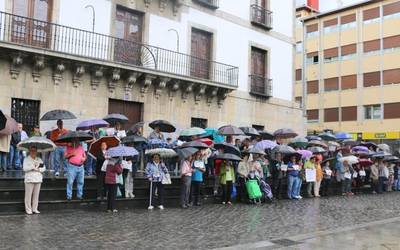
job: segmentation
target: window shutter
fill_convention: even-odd
[[[328,20],[327,20],[323,22],[324,27],[328,27],[337,25],[338,23],[338,19],[336,18]]]
[[[365,41],[364,44],[364,50],[362,51],[366,52],[380,50],[380,39],[376,39],[378,40]]]
[[[377,7],[375,8],[374,8],[366,10],[363,11],[363,19],[364,21],[372,19],[377,18],[380,16],[380,9],[381,8]]]
[[[384,104],[384,119],[389,119],[400,118],[400,102],[398,103],[388,103]]]
[[[296,81],[298,81],[302,80],[302,69],[296,69],[295,75],[296,79]]]
[[[317,80],[313,81],[308,81],[307,84],[307,93],[310,94],[314,94],[319,93],[319,89],[318,82]]]
[[[306,32],[309,33],[313,32],[318,31],[318,25],[317,23],[315,24],[307,25],[306,28]]]
[[[400,69],[391,69],[389,70],[384,70],[383,73],[383,84],[387,84],[400,83]]]
[[[330,48],[332,49],[328,49],[324,50],[324,58],[326,58],[337,57],[338,55],[338,48]]]
[[[377,86],[381,85],[380,84],[380,73],[379,71],[377,72],[364,73],[363,78],[364,82],[363,83],[364,87]]]
[[[352,22],[356,21],[356,15],[355,13],[353,14],[342,16],[341,15],[340,21],[341,19],[341,24],[351,23]]]
[[[342,76],[341,79],[341,89],[344,90],[349,89],[353,89],[357,88],[357,75],[348,75],[346,76]]]
[[[338,90],[339,82],[338,77],[336,77],[332,78],[324,79],[324,90],[327,91]]]
[[[348,107],[343,107],[341,108],[342,112],[342,121],[356,121],[357,119],[357,106],[352,106]]]
[[[387,37],[383,38],[383,47],[384,49],[400,47],[400,35],[395,36]]]
[[[339,119],[339,115],[338,108],[329,108],[324,110],[324,121],[327,122],[337,122]]]
[[[389,4],[383,6],[383,15],[385,16],[393,14],[398,13],[400,12],[400,1],[396,2]]]
[[[319,120],[319,111],[318,109],[315,109],[311,110],[307,110],[307,120]]]
[[[357,51],[357,45],[355,44],[351,44],[347,45],[341,46],[341,55],[343,56],[351,54],[355,54]]]

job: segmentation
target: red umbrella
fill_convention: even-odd
[[[94,157],[96,157],[96,155],[98,155],[101,149],[101,145],[104,141],[107,145],[107,148],[110,148],[115,147],[119,145],[120,141],[117,137],[113,136],[107,136],[103,137],[100,137],[102,138],[98,139],[91,144],[89,149],[89,153]]]
[[[18,131],[18,125],[15,119],[14,119],[7,115],[3,115],[7,118],[5,126],[1,131],[0,129],[0,135],[9,135],[13,133]]]
[[[366,167],[370,166],[374,164],[374,162],[369,159],[365,159],[361,158],[360,160],[359,158],[359,162],[360,166],[365,167]]]
[[[210,146],[214,143],[213,142],[211,139],[207,138],[201,138],[196,141],[198,141],[203,143],[209,146]]]

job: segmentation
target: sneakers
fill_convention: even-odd
[[[59,177],[59,172],[57,172],[59,171],[55,172],[55,176],[58,177]]]
[[[164,209],[163,205],[161,205],[157,207],[161,210],[165,210]]]
[[[33,211],[34,214],[40,214],[40,211],[36,210],[38,211]]]
[[[30,211],[26,211],[27,216],[28,215],[32,215],[33,213]]]
[[[225,203],[227,202],[222,202],[223,205],[227,204]]]
[[[111,212],[116,213],[119,211],[116,209],[115,209]]]
[[[148,210],[153,210],[154,208],[154,206],[150,206],[149,205]]]

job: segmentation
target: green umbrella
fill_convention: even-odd
[[[291,146],[295,148],[303,148],[303,149],[307,147],[308,145],[308,140],[304,137],[297,137],[293,139],[289,144],[289,146]]]
[[[336,138],[334,134],[329,133],[325,132],[326,133],[322,133],[318,135],[322,140],[329,141],[336,141]]]
[[[193,127],[191,128],[185,129],[181,131],[180,136],[188,136],[186,137],[201,135],[206,133],[207,132],[203,129],[198,127]]]

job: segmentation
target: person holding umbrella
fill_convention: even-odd
[[[67,166],[67,162],[64,158],[65,148],[68,144],[61,142],[56,142],[59,137],[64,135],[67,134],[68,130],[66,130],[63,126],[63,122],[61,119],[57,120],[57,128],[51,131],[50,138],[56,145],[57,147],[54,152],[53,155],[53,160],[54,166],[55,176],[58,177],[60,172],[61,162],[63,162],[64,172],[66,172]]]
[[[154,206],[157,202],[159,210],[163,210],[164,208],[163,203],[164,205],[164,187],[162,183],[162,181],[165,177],[168,172],[168,170],[164,163],[161,160],[161,156],[158,154],[153,154],[150,162],[147,163],[145,171],[146,176],[150,182],[150,204],[148,208],[150,210],[154,209]],[[158,196],[157,200],[156,202],[155,195],[156,190],[157,188]]]
[[[85,152],[78,139],[76,138],[72,140],[71,145],[68,145],[65,150],[64,156],[67,161],[67,190],[66,194],[67,196],[67,200],[72,200],[72,190],[74,181],[76,180],[77,186],[77,198],[82,200],[83,196],[84,176],[84,169],[83,165],[87,157]]]
[[[150,140],[155,139],[164,140],[164,135],[162,134],[159,126],[155,126],[153,131],[150,134],[148,138]]]
[[[222,204],[225,204],[232,205],[231,199],[232,189],[233,191],[233,186],[235,182],[235,174],[233,165],[232,161],[226,160],[221,163],[220,174],[220,181],[222,188],[223,192],[222,199]]]

